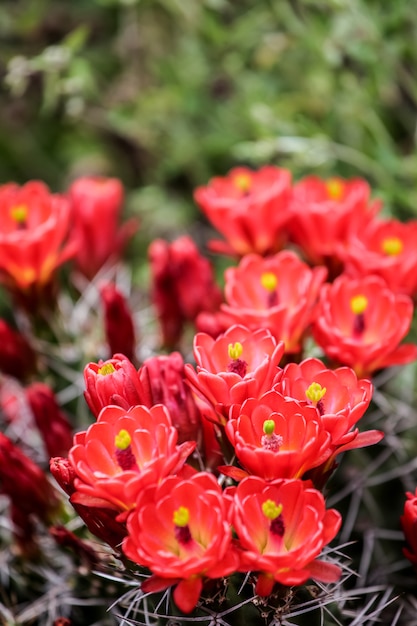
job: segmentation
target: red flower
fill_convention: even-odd
[[[291,251],[284,251],[266,259],[254,254],[245,256],[236,268],[228,268],[225,272],[225,298],[227,303],[221,307],[235,322],[246,326],[252,330],[260,328],[268,328],[277,339],[284,341],[286,352],[297,352],[301,349],[302,336],[312,319],[314,307],[320,287],[326,278],[327,270],[323,267],[310,268]]]
[[[291,231],[292,239],[298,244],[309,261],[315,265],[328,265],[334,269],[340,268],[340,248],[344,248],[352,235],[361,231],[372,219],[379,210],[381,205],[379,201],[370,201],[370,188],[367,182],[361,179],[344,180],[338,177],[324,180],[314,176],[308,176],[295,185],[293,191]]]
[[[258,171],[254,171],[245,167],[239,167],[231,170],[227,176],[213,178],[206,187],[202,186],[196,189],[194,198],[213,225],[225,238],[227,242],[217,241],[211,242],[211,247],[220,252],[242,256],[249,253],[264,255],[276,252],[282,248],[287,238],[285,228],[291,216],[289,208],[291,193],[291,172],[272,166],[265,166]]]
[[[35,422],[41,434],[49,457],[62,455],[67,453],[72,444],[72,427],[68,419],[59,406],[52,390],[47,384],[35,382],[26,388],[26,397],[32,411]]]
[[[278,365],[284,351],[284,346],[282,342],[278,343],[268,330],[260,329],[253,332],[244,326],[234,325],[222,335],[215,340],[205,333],[198,333],[194,339],[194,355],[197,367],[197,373],[190,364],[185,366],[186,374],[193,388],[221,414],[227,419],[230,406],[235,403],[240,405],[249,397],[258,397],[270,389],[279,370]]]
[[[407,559],[412,563],[415,568],[417,568],[417,488],[415,494],[408,492],[406,493],[407,499],[404,506],[404,513],[400,518],[401,524],[407,544],[407,546],[402,550]]]
[[[236,456],[245,471],[240,470],[232,466],[226,466],[219,468],[221,472],[238,480],[247,474],[254,474],[268,480],[280,478],[300,478],[308,470],[318,466],[329,458],[331,451],[329,433],[325,431],[320,415],[315,407],[305,405],[284,397],[276,391],[272,390],[257,399],[248,399],[241,405],[233,405],[230,410],[230,416],[225,428],[226,433],[235,450]]]
[[[196,605],[203,587],[204,578],[217,578],[226,576],[238,568],[238,559],[235,551],[232,547],[232,533],[227,517],[227,508],[222,491],[212,474],[199,473],[184,481],[178,477],[167,477],[159,484],[140,492],[135,509],[129,517],[127,523],[128,535],[123,544],[123,551],[131,560],[150,569],[154,575],[142,584],[142,589],[145,593],[164,589],[172,585],[176,585],[173,594],[174,602],[182,612],[189,613]]]
[[[33,373],[36,367],[36,355],[32,347],[29,343],[25,336],[10,327],[5,320],[0,319],[0,371],[21,380],[26,378],[29,374]]]
[[[379,276],[385,280],[389,288],[396,293],[401,293],[413,296],[417,294],[417,250],[416,246],[417,234],[417,220],[412,220],[408,222],[403,222],[393,219],[387,220],[374,220],[364,229],[358,232],[349,242],[343,253],[346,273],[354,277],[360,277],[372,274]]]
[[[122,354],[115,354],[112,359],[96,363],[92,362],[87,365],[84,369],[84,379],[86,387],[84,394],[87,404],[96,418],[105,406],[112,405],[120,406],[125,409],[138,405],[146,403],[142,398],[142,385],[139,378],[138,372],[133,364]]]
[[[75,260],[78,270],[89,279],[93,278],[108,259],[114,256],[118,258],[127,242],[137,230],[138,224],[136,219],[129,220],[119,227],[119,219],[124,198],[123,186],[117,178],[93,177],[81,177],[72,183],[69,190],[69,196],[72,203],[74,223],[72,229],[72,237],[77,243],[78,251]]]
[[[163,477],[182,468],[187,456],[195,449],[195,442],[186,442],[177,446],[177,431],[172,425],[170,417],[165,407],[158,405],[149,409],[143,406],[136,406],[128,410],[115,406],[106,406],[99,415],[96,423],[92,424],[87,431],[78,432],[74,438],[74,445],[69,452],[69,460],[77,475],[74,484],[78,494],[88,496],[84,498],[71,496],[73,501],[93,507],[94,498],[107,501],[110,508],[116,508],[122,511],[130,509],[134,504],[139,490],[150,484],[156,483]]]
[[[353,279],[341,274],[332,284],[323,285],[313,327],[313,334],[316,341],[329,357],[354,369],[358,377],[370,376],[377,370],[393,365],[407,364],[417,358],[417,346],[412,344],[398,345],[409,330],[413,314],[413,303],[407,295],[397,295],[390,290],[381,278],[375,276]]]
[[[134,360],[136,343],[135,328],[132,315],[125,297],[121,293],[113,283],[107,283],[100,286],[100,292],[101,300],[104,311],[104,325],[107,342],[111,355],[118,353],[124,354],[127,359]]]
[[[279,480],[269,483],[257,477],[249,477],[240,482],[238,486],[227,489],[229,497],[233,498],[231,518],[242,548],[240,571],[260,571],[256,587],[256,594],[266,596],[271,593],[275,582],[285,585],[301,585],[311,578],[325,582],[334,582],[340,578],[341,570],[336,564],[316,560],[322,550],[336,535],[341,525],[341,516],[335,509],[326,510],[323,495],[318,491],[310,488],[307,482],[299,480]]]
[[[182,335],[184,325],[187,320],[193,322],[201,311],[216,311],[221,301],[221,291],[215,283],[213,272],[209,261],[201,255],[192,240],[188,236],[184,236],[171,243],[158,239],[154,240],[150,245],[148,253],[150,263],[152,280],[151,295],[161,326],[163,345],[172,348],[177,345]]]
[[[12,183],[0,186],[0,268],[3,282],[14,294],[34,300],[36,294],[46,292],[56,269],[77,251],[73,245],[63,245],[68,232],[70,216],[70,207],[68,201],[63,197],[51,194],[42,182],[32,181],[20,187]]]

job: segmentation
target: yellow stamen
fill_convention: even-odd
[[[313,404],[317,404],[324,396],[326,392],[326,388],[321,386],[318,382],[313,382],[308,388],[305,393],[307,399],[311,401]]]
[[[251,186],[252,182],[251,176],[249,174],[241,173],[242,174],[238,174],[234,177],[233,181],[235,185],[242,193],[246,193],[250,191]]]
[[[235,342],[233,345],[231,342],[228,346],[228,354],[231,359],[235,360],[240,358],[242,354],[243,350],[243,345],[239,342]]]
[[[112,373],[116,371],[114,366],[110,363],[105,363],[103,366],[98,369],[98,374],[103,375],[107,375]]]
[[[273,500],[269,499],[262,504],[262,512],[268,519],[273,520],[281,515],[283,508],[282,504],[277,505]]]
[[[124,429],[121,429],[117,435],[115,436],[114,443],[116,448],[120,450],[125,450],[130,446],[131,442],[131,437],[128,431]]]
[[[344,187],[343,182],[336,178],[331,178],[326,181],[326,188],[329,198],[336,201],[341,199],[343,195]]]
[[[11,207],[10,214],[11,218],[17,222],[19,224],[23,224],[25,223],[27,219],[28,209],[26,205],[19,205],[12,208]]]
[[[362,295],[359,295],[355,296],[351,299],[350,304],[352,312],[356,315],[362,314],[366,309],[368,304],[368,300],[366,296]]]
[[[278,283],[278,279],[276,275],[274,273],[270,272],[266,272],[261,275],[260,281],[262,286],[262,287],[268,291],[273,292],[276,290]]]
[[[403,243],[401,239],[397,237],[390,237],[392,238],[387,238],[383,240],[381,245],[384,253],[389,256],[395,256],[401,254],[403,250]]]
[[[180,506],[175,512],[174,510],[173,518],[173,522],[176,526],[183,527],[187,526],[189,522],[189,509],[183,506]]]
[[[274,433],[275,427],[275,421],[271,419],[267,419],[269,420],[265,420],[263,424],[263,431],[265,435],[271,435]]]

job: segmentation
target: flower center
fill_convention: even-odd
[[[179,543],[184,544],[189,543],[192,539],[191,533],[188,525],[189,521],[189,509],[181,505],[173,514],[173,522],[175,526],[175,537]]]
[[[275,422],[272,418],[264,421],[263,426],[263,434],[261,438],[261,445],[263,449],[270,450],[274,452],[278,452],[283,443],[283,437],[280,435],[275,433]]]
[[[329,199],[337,201],[342,199],[344,188],[343,182],[336,178],[331,178],[326,181],[326,189]]]
[[[105,363],[103,366],[98,369],[98,374],[102,375],[106,375],[111,374],[116,371],[114,366],[110,363]]]
[[[114,441],[115,449],[116,460],[120,467],[123,471],[130,470],[136,466],[136,460],[131,447],[131,437],[128,431],[122,428],[115,437]]]
[[[23,229],[27,227],[26,220],[27,222],[28,209],[26,205],[17,205],[19,206],[12,207],[10,211],[10,215],[12,219],[16,222],[19,229]]]
[[[388,256],[396,256],[402,253],[403,249],[403,243],[401,239],[397,237],[391,237],[383,240],[381,244],[382,249],[384,253]]]
[[[366,296],[360,294],[352,298],[350,302],[351,310],[354,315],[353,328],[353,335],[358,336],[362,335],[365,329],[365,324],[364,313],[368,305],[368,300]]]
[[[322,398],[323,398],[326,392],[326,388],[321,386],[318,382],[312,382],[305,392],[306,397],[318,410],[321,416],[324,412],[324,406]]]
[[[270,532],[274,535],[276,535],[281,538],[285,532],[285,525],[282,516],[283,504],[277,504],[273,499],[269,499],[264,501],[262,505],[262,511],[265,516],[270,522]]]
[[[277,294],[278,279],[276,275],[272,272],[265,272],[261,275],[260,280],[261,284],[267,293],[267,306],[270,307],[278,305],[278,292]]]
[[[248,174],[243,173],[235,175],[234,180],[233,179],[234,184],[244,195],[248,195],[250,192],[252,184],[252,180],[250,175]]]
[[[230,343],[228,346],[228,354],[231,360],[228,365],[227,371],[239,374],[242,378],[246,375],[247,371],[247,362],[239,358],[242,354],[243,350],[243,345],[239,342],[235,342],[234,344]]]

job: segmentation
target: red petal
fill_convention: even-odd
[[[340,567],[334,564],[325,562],[319,560],[315,560],[308,565],[308,570],[312,578],[326,583],[336,582],[340,578],[342,571]]]
[[[192,577],[181,581],[174,590],[173,595],[175,603],[179,609],[185,613],[190,613],[195,607],[199,599],[203,585],[201,577],[192,576]]]

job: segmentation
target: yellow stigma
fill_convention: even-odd
[[[265,435],[271,435],[274,433],[275,427],[275,421],[271,419],[267,419],[269,420],[265,420],[263,424],[263,431]]]
[[[318,403],[324,396],[326,392],[326,388],[321,386],[318,382],[313,382],[308,388],[305,393],[306,397],[314,404]]]
[[[350,304],[352,312],[356,315],[362,314],[366,309],[368,304],[368,299],[363,295],[358,295],[356,296],[355,296],[351,299]]]
[[[260,280],[262,287],[268,291],[272,292],[276,290],[278,284],[278,280],[276,275],[274,273],[270,272],[266,272],[261,275],[261,276]]]
[[[128,431],[124,429],[121,429],[117,435],[115,436],[114,443],[116,448],[120,450],[125,450],[130,446],[131,442],[131,437]]]
[[[242,173],[235,176],[233,181],[235,185],[242,193],[246,193],[250,190],[252,182],[251,177],[249,174]]]
[[[326,181],[326,188],[329,198],[333,200],[339,200],[342,198],[344,187],[343,182],[336,178],[331,178]]]
[[[25,223],[27,219],[28,209],[26,205],[19,205],[12,208],[11,207],[10,214],[11,218],[19,224],[23,224]]]
[[[98,369],[98,374],[103,375],[107,375],[112,373],[116,371],[114,366],[110,363],[105,363],[103,366]]]
[[[180,527],[184,527],[188,525],[189,521],[189,509],[183,506],[180,506],[175,512],[174,510],[173,518],[173,522],[176,526]]]
[[[262,512],[268,519],[273,520],[277,518],[282,512],[283,508],[282,504],[277,505],[273,500],[269,499],[262,504]]]
[[[239,359],[243,352],[243,347],[241,343],[236,341],[233,345],[231,342],[228,346],[228,354],[230,358],[234,360]]]
[[[392,238],[387,238],[383,240],[381,245],[384,253],[389,256],[395,256],[401,254],[403,250],[403,243],[401,239],[397,237],[390,237]]]

